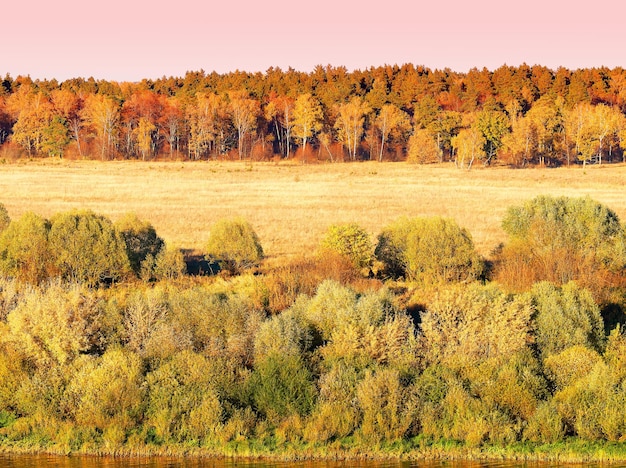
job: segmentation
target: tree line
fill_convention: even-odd
[[[602,450],[621,446],[583,444],[623,441],[626,436],[626,335],[624,331],[626,228],[613,211],[592,199],[541,196],[509,209],[502,222],[508,238],[488,262],[477,254],[470,234],[450,218],[401,218],[382,228],[375,241],[357,224],[330,225],[315,255],[264,269],[262,241],[244,219],[220,220],[211,229],[204,254],[224,272],[203,279],[186,277],[179,252],[166,246],[150,224],[129,214],[115,223],[88,210],[60,213],[47,220],[29,212],[13,221],[0,204],[0,445],[5,448],[117,454],[198,450],[202,453],[307,455],[417,451],[488,446],[490,451],[515,444],[528,454],[576,437],[587,457],[592,447]]]
[[[271,68],[264,73],[235,72],[226,74],[189,72],[182,78],[173,77],[130,83],[78,78],[61,82],[6,76],[0,87],[0,141],[5,155],[46,156],[109,159],[185,158],[194,160],[219,158],[252,159],[292,158],[330,160],[408,160],[420,163],[455,161],[459,166],[470,167],[476,160],[488,165],[497,159],[504,163],[519,166],[623,161],[626,142],[626,72],[623,68],[564,69],[553,70],[540,66],[501,67],[493,71],[473,69],[466,73],[410,65],[386,66],[348,72],[344,67],[319,66],[311,73]]]

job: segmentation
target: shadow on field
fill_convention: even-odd
[[[208,276],[218,274],[220,271],[220,266],[215,262],[209,262],[204,255],[194,250],[188,249],[184,249],[182,250],[187,269],[187,274],[194,276]]]

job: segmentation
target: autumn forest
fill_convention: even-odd
[[[121,83],[78,78],[65,81],[34,81],[27,77],[5,77],[0,88],[0,149],[4,158],[48,156],[99,159],[230,159],[263,160],[283,158],[330,161],[361,160],[407,160],[419,163],[452,161],[465,168],[478,161],[486,165],[496,161],[513,166],[622,162],[626,145],[626,69],[551,69],[541,66],[503,66],[493,71],[473,69],[466,73],[408,65],[386,66],[351,72],[344,67],[320,66],[310,73],[270,68],[264,73],[235,72],[226,74],[189,72],[184,76]]]

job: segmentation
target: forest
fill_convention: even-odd
[[[626,459],[626,336],[624,332],[626,297],[626,228],[612,209],[590,198],[539,196],[508,208],[501,224],[508,237],[488,261],[477,253],[470,232],[445,217],[402,217],[382,228],[375,239],[355,222],[329,226],[315,253],[268,267],[264,262],[264,248],[252,225],[243,218],[221,219],[212,226],[203,252],[208,268],[205,275],[188,275],[183,253],[164,242],[150,223],[131,213],[115,221],[86,209],[58,213],[47,219],[29,211],[14,220],[0,204],[0,446],[1,450],[104,454],[191,454],[290,458],[487,456],[568,461]]]
[[[54,157],[102,159],[187,159],[196,160],[227,159],[268,160],[295,158],[303,161],[406,160],[418,163],[454,161],[458,166],[468,168],[478,161],[485,166],[497,162],[516,167],[531,165],[550,166],[624,161],[626,145],[626,70],[621,68],[551,69],[539,65],[503,66],[493,71],[475,69],[462,73],[405,64],[348,72],[345,67],[319,66],[309,73],[271,68],[264,73],[233,72],[226,74],[189,72],[183,77],[173,77],[130,83],[78,78],[61,82],[6,76],[0,87],[0,157],[5,160],[23,157]]]

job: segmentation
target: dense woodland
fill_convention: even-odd
[[[131,214],[115,222],[90,211],[59,212],[49,220],[30,212],[14,220],[0,204],[0,449],[98,453],[197,453],[290,456],[457,456],[477,447],[494,456],[625,458],[626,420],[626,338],[624,331],[626,294],[626,228],[611,209],[589,198],[541,197],[510,208],[501,222],[508,238],[488,262],[475,251],[470,233],[448,218],[401,218],[382,228],[376,239],[356,224],[332,225],[324,235],[315,254],[269,268],[263,264],[262,241],[245,219],[225,219],[213,224],[204,250],[209,276],[188,277],[181,252],[166,245],[150,224]],[[563,441],[578,441],[577,451]]]
[[[281,158],[298,158],[308,160],[408,160],[421,163],[451,161],[466,168],[479,161],[486,165],[497,161],[516,166],[615,162],[624,160],[626,143],[626,69],[551,69],[541,66],[501,67],[493,71],[473,69],[466,74],[407,64],[350,72],[343,67],[319,66],[311,73],[271,68],[264,73],[233,72],[227,74],[188,72],[184,77],[121,83],[78,78],[60,82],[6,76],[0,87],[0,151],[4,158],[44,156],[104,159],[188,158],[193,160],[223,158],[263,160]]]

